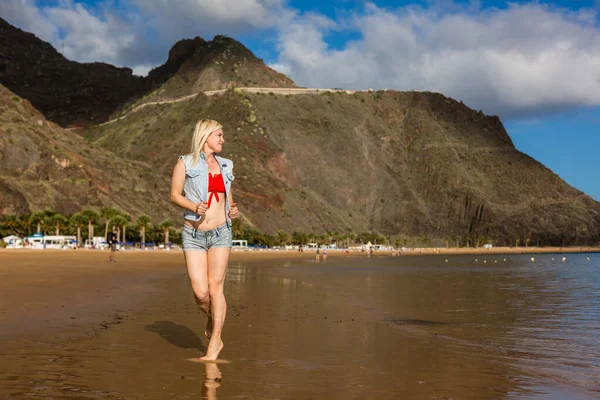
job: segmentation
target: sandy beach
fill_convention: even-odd
[[[0,304],[1,337],[28,334],[42,334],[51,329],[60,329],[65,332],[81,333],[79,328],[103,321],[107,316],[107,310],[124,311],[155,291],[154,282],[174,277],[185,278],[185,270],[183,266],[183,255],[181,251],[126,251],[117,253],[117,263],[108,263],[108,251],[76,250],[38,250],[16,249],[12,250],[0,250],[0,291],[3,295],[3,300]],[[429,248],[405,250],[398,256],[441,255],[491,255],[566,253],[587,253],[600,252],[600,248],[591,247],[558,248],[546,247],[497,247],[492,249],[474,248]],[[232,251],[231,262],[269,263],[274,262],[315,259],[315,250],[302,252],[292,251]],[[348,257],[369,257],[366,253],[355,251],[351,252],[328,250],[327,258]],[[373,256],[392,256],[392,251],[376,251]]]
[[[513,271],[500,278],[495,271],[512,268],[530,257],[515,252],[502,267],[485,267],[486,275],[444,263],[444,257],[474,266],[474,261],[462,255],[449,256],[393,257],[380,252],[369,258],[363,253],[328,252],[328,261],[316,263],[314,252],[233,252],[225,286],[228,310],[224,333],[225,348],[217,365],[192,362],[207,349],[202,332],[205,321],[194,304],[183,262],[183,255],[178,251],[118,252],[116,264],[107,262],[109,252],[4,250],[0,254],[0,398],[121,399],[337,398],[386,399],[498,399],[513,396],[543,400],[543,394],[566,395],[558,398],[589,399],[587,392],[571,385],[544,386],[531,377],[544,376],[521,361],[524,353],[512,347],[513,321],[529,317],[513,315],[505,306],[514,296],[501,288],[530,283],[539,276],[520,278]],[[500,325],[494,327],[490,318],[502,317]],[[566,257],[585,260],[584,254]]]
[[[80,334],[79,328],[102,322],[111,312],[124,311],[155,291],[153,282],[172,277],[186,278],[182,251],[133,251],[117,252],[117,263],[108,263],[108,251],[73,250],[38,250],[16,249],[0,251],[0,289],[3,299],[0,303],[0,322],[2,326],[0,337],[28,334],[43,334],[53,329]],[[231,262],[248,261],[314,259],[314,253],[280,252],[232,252]]]

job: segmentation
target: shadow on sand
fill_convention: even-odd
[[[181,348],[186,348],[196,349],[200,351],[206,351],[206,347],[202,343],[201,338],[195,334],[192,330],[185,326],[176,324],[170,321],[157,321],[152,324],[145,327],[147,331],[158,333],[161,337],[170,343]]]

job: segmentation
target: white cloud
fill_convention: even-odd
[[[147,76],[150,70],[156,66],[149,64],[139,64],[141,65],[136,65],[133,69],[133,73],[134,75],[143,76]]]
[[[282,29],[280,40],[280,55],[275,67],[282,66],[298,84],[315,87],[342,87],[356,89],[388,87],[403,90],[417,89],[437,91],[464,101],[472,107],[505,116],[542,113],[546,111],[586,105],[600,105],[600,31],[596,24],[597,16],[590,10],[572,11],[535,4],[510,6],[507,10],[484,9],[474,6],[450,13],[441,12],[437,9],[408,7],[392,10],[379,8],[368,3],[363,14],[354,15],[353,28],[361,34],[361,39],[348,43],[340,51],[328,48],[325,38],[327,29],[306,19],[298,19]]]
[[[48,38],[55,37],[58,32],[58,28],[47,20],[36,6],[34,0],[12,0],[8,1],[0,1],[0,16],[7,21],[25,31],[33,33],[42,38]]]
[[[70,0],[59,0],[51,5],[31,0],[0,0],[0,15],[11,23],[48,41],[69,58],[78,61],[104,61],[120,66],[129,65],[136,74],[145,75],[150,68],[165,61],[170,48],[177,40],[199,36],[209,39],[216,34],[235,36],[265,32],[265,42],[273,40],[273,31],[278,44],[278,58],[271,67],[288,75],[302,86],[357,89],[376,88],[433,90],[464,101],[472,107],[503,116],[528,116],[580,106],[600,105],[600,32],[597,12],[590,8],[574,11],[533,3],[524,5],[514,4],[505,9],[483,8],[479,0],[472,0],[465,7],[451,0],[430,0],[428,7],[410,6],[385,10],[369,2],[359,11],[345,10],[335,21],[317,13],[302,13],[289,7],[286,0],[106,0],[92,8]],[[359,38],[334,47],[329,46],[330,35],[341,37],[346,33]]]
[[[218,33],[234,36],[269,28],[289,12],[281,0],[125,0],[118,4],[111,0],[98,3],[92,8],[70,0],[60,0],[50,5],[44,5],[33,0],[0,0],[0,15],[10,23],[26,31],[34,33],[43,40],[48,41],[68,58],[79,62],[102,61],[120,66],[126,65],[141,73],[146,73],[149,67],[158,65],[166,60],[170,48],[178,40],[200,36],[210,39]]]
[[[159,0],[132,0],[133,4],[139,9],[141,14],[150,20],[153,27],[161,33],[180,38],[193,36],[221,31],[231,33],[242,33],[251,29],[259,29],[272,26],[274,13],[284,8],[281,0],[181,0],[177,1]]]
[[[122,65],[120,57],[122,51],[135,45],[136,35],[135,26],[128,20],[123,20],[109,12],[98,14],[97,9],[89,9],[71,0],[64,0],[52,6],[39,7],[34,0],[15,0],[13,1],[0,1],[0,15],[10,23],[26,31],[34,33],[41,39],[50,43],[68,59],[84,62],[102,61],[113,64]]]
[[[62,35],[54,40],[65,57],[84,62],[103,61],[111,63],[118,63],[121,49],[130,47],[135,43],[136,35],[125,21],[120,21],[111,14],[107,14],[101,17],[93,14],[80,4],[66,3],[64,7],[47,8],[46,13],[49,22],[60,28]]]

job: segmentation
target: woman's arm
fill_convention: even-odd
[[[232,191],[230,190],[228,198],[228,201],[230,205],[229,217],[233,219],[236,219],[238,216],[239,212],[237,207],[237,203],[234,203],[232,197]]]
[[[193,212],[197,212],[198,205],[194,203],[188,199],[182,194],[185,181],[185,165],[182,159],[179,159],[177,163],[174,168],[172,177],[170,198],[171,202],[182,208],[189,210]]]

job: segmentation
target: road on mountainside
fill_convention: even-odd
[[[349,90],[313,88],[272,88],[250,87],[239,87],[234,89],[238,89],[245,92],[254,93],[270,93],[287,95],[310,94],[312,93],[316,94],[326,92],[341,92],[349,94],[355,93],[357,91]],[[150,106],[164,104],[175,103],[189,100],[195,98],[200,93],[210,96],[223,93],[231,89],[222,89],[195,93],[181,97],[172,99],[164,99],[157,101],[149,102],[138,105],[124,115],[97,125],[98,126],[102,126],[114,123],[123,119],[145,107]],[[78,128],[69,128],[69,130],[80,129]]]

